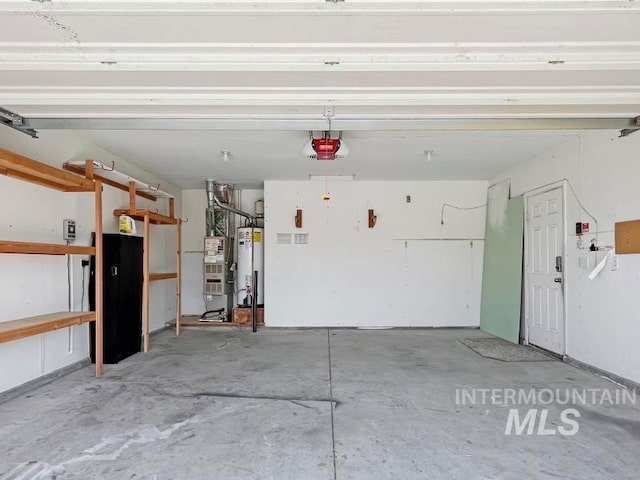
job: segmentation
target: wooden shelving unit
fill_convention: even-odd
[[[168,280],[173,279],[176,283],[176,335],[180,335],[181,301],[181,232],[182,220],[175,217],[174,197],[168,198],[169,215],[165,215],[146,209],[136,209],[136,196],[139,196],[135,182],[129,182],[129,209],[117,209],[112,213],[116,216],[125,215],[144,223],[143,240],[143,351],[148,352],[150,348],[150,283],[154,281]],[[176,227],[176,272],[168,273],[150,273],[150,225],[171,225]]]
[[[84,163],[68,162],[64,164],[64,169],[78,174],[85,175],[86,179],[100,179],[110,186],[129,192],[129,208],[113,210],[115,216],[126,215],[136,220],[144,223],[143,240],[143,351],[148,352],[150,348],[150,283],[155,281],[170,280],[176,280],[176,335],[180,335],[181,301],[181,232],[182,220],[175,217],[175,202],[173,197],[166,192],[161,191],[159,187],[153,187],[116,170],[113,165],[109,167],[87,159]],[[170,225],[176,227],[177,240],[176,263],[176,271],[168,273],[150,273],[150,229],[151,225],[163,226]],[[136,203],[136,197],[144,198],[155,202],[160,198],[168,199],[168,216],[148,209],[138,209]],[[124,184],[121,179],[128,180]]]
[[[95,292],[96,312],[60,312],[8,321],[0,323],[0,343],[19,339],[92,321],[96,322],[95,352],[96,368],[96,376],[103,376],[103,350],[102,247],[102,181],[93,179],[92,172],[94,167],[88,161],[86,166],[87,176],[84,178],[4,149],[0,149],[0,174],[64,192],[94,192],[96,247],[28,242],[0,241],[0,253],[13,254],[61,255],[72,254],[96,256],[96,288]]]

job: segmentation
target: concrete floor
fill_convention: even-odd
[[[500,405],[456,405],[456,388],[617,388],[610,382],[557,361],[521,363],[509,363],[483,358],[456,340],[484,335],[474,330],[263,330],[254,335],[246,330],[187,330],[179,339],[166,331],[153,339],[153,352],[128,359],[117,366],[107,366],[105,378],[93,378],[90,366],[0,405],[0,480],[82,479],[155,480],[182,479],[293,479],[297,480],[366,479],[637,479],[640,475],[640,410],[638,406],[580,405],[580,431],[574,436],[551,435],[513,436],[504,434],[509,408]],[[549,415],[557,425],[561,407],[552,404]]]

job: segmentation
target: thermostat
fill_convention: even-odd
[[[67,241],[71,242],[75,241],[76,237],[76,221],[69,219],[65,219],[63,222],[63,239]]]

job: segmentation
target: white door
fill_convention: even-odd
[[[558,188],[528,197],[526,216],[527,226],[525,240],[527,254],[526,275],[526,303],[527,337],[529,343],[559,354],[564,354],[564,296],[563,292],[564,276],[564,240],[563,188]]]

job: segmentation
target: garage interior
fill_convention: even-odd
[[[0,480],[91,479],[570,479],[637,479],[640,418],[636,396],[640,379],[640,194],[640,6],[633,0],[384,1],[55,1],[9,1],[0,2],[0,287]]]

